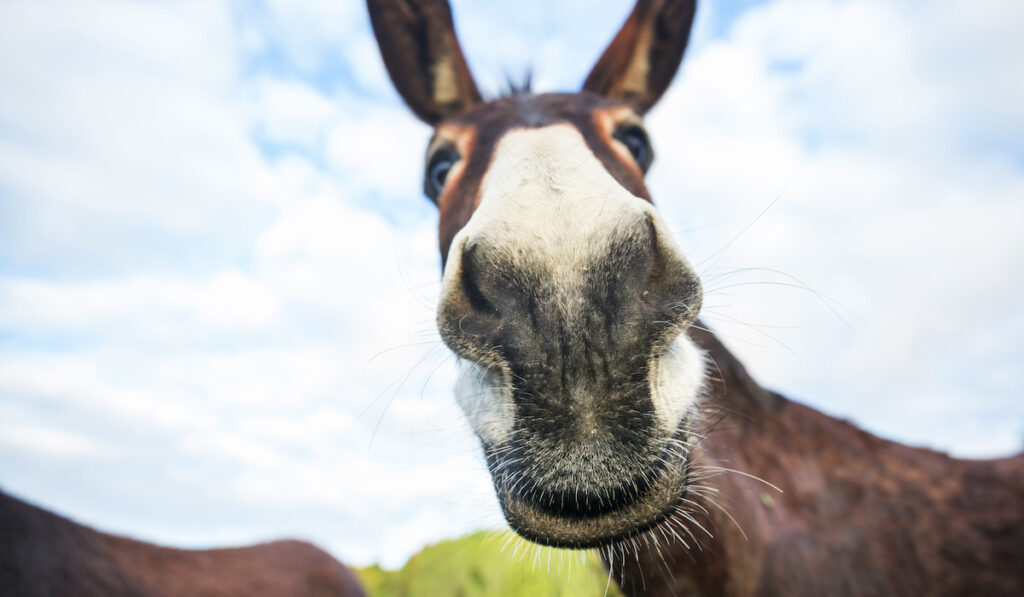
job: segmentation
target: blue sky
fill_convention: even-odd
[[[250,2],[8,2],[0,3],[0,241],[0,487],[107,530],[186,547],[247,542],[288,535],[314,539],[348,562],[396,565],[427,542],[502,523],[476,444],[451,399],[452,363],[431,325],[439,278],[435,211],[420,193],[420,162],[429,131],[403,109],[380,64],[362,3],[321,0]],[[1024,61],[1016,25],[1024,15],[1014,1],[932,2],[768,0],[703,3],[682,75],[648,120],[657,155],[650,177],[651,192],[709,289],[705,316],[763,384],[890,438],[970,456],[997,456],[1019,449],[1024,431],[1024,276],[1024,78],[1012,76]],[[631,7],[630,2],[459,2],[453,6],[464,49],[484,91],[532,68],[539,90],[575,89]]]

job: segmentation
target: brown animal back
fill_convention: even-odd
[[[245,547],[204,550],[186,550],[167,548],[96,531],[26,503],[0,492],[0,595],[16,597],[169,596],[225,597],[237,595],[335,597],[359,597],[365,595],[350,570],[324,551],[308,543],[290,540],[272,542]]]

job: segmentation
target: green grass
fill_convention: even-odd
[[[621,595],[614,582],[608,583],[608,576],[595,551],[582,552],[541,547],[525,541],[508,531],[486,532],[482,531],[426,547],[411,558],[402,569],[392,571],[373,566],[356,570],[370,597],[514,597],[518,596],[583,597],[600,597],[606,594],[616,597]]]

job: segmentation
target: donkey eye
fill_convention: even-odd
[[[614,133],[613,138],[624,144],[634,159],[640,167],[645,173],[652,160],[652,153],[649,140],[646,133],[640,126],[634,125],[628,125],[619,129]]]
[[[448,150],[438,150],[430,159],[427,167],[425,185],[426,194],[431,198],[436,200],[443,190],[449,173],[452,168],[458,159],[458,155],[454,151]]]

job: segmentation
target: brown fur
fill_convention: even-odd
[[[628,595],[826,595],[863,596],[1024,595],[1024,455],[998,460],[970,461],[890,442],[759,387],[711,333],[692,328],[689,333],[712,357],[717,378],[705,403],[704,439],[692,455],[694,487],[686,507],[695,522],[678,516],[665,526],[605,552],[614,574]],[[448,119],[473,132],[473,144],[458,177],[439,199],[442,261],[455,234],[470,219],[496,143],[507,130],[567,121],[580,130],[588,145],[618,182],[637,196],[650,199],[638,170],[626,160],[608,131],[624,117],[609,118],[628,105],[639,115],[651,107],[669,85],[687,44],[695,6],[694,0],[641,0],[589,76],[581,93],[504,98],[481,104],[469,103]],[[394,68],[382,35],[404,35],[401,31],[378,32],[385,60],[400,92],[421,117],[416,101],[397,78],[423,75]],[[782,492],[737,473],[710,474],[714,467],[726,467],[754,475],[780,487]],[[667,540],[670,527],[689,544]],[[449,20],[443,35],[455,37]]]
[[[655,104],[670,84],[688,43],[696,6],[694,0],[638,0],[634,9],[616,36],[602,55],[583,85],[583,89],[603,96],[627,101],[638,113],[643,114]]]
[[[409,107],[424,121],[435,124],[479,102],[481,98],[455,35],[451,12],[447,3],[434,0],[375,0],[368,2],[368,9],[381,52],[387,57],[386,65],[390,76],[397,89],[403,94]]]
[[[721,473],[702,482],[718,491],[712,496],[693,497],[698,504],[687,509],[715,536],[711,539],[695,525],[678,520],[673,525],[686,524],[700,542],[681,531],[690,548],[677,543],[660,549],[643,548],[636,559],[632,551],[612,569],[628,595],[751,595],[1024,596],[1024,455],[996,460],[961,460],[941,453],[888,441],[759,387],[730,352],[709,332],[693,331],[692,335],[713,357],[715,382],[707,404],[706,437],[693,464],[726,467],[755,475],[781,488],[782,494],[756,480],[732,473]],[[733,521],[713,501],[729,512]]]
[[[261,596],[360,597],[364,594],[354,576],[348,569],[324,551],[308,543],[291,540],[267,543],[246,547],[191,551],[163,547],[96,531],[26,503],[0,492],[0,595],[15,597],[116,597],[120,596],[181,597]]]

